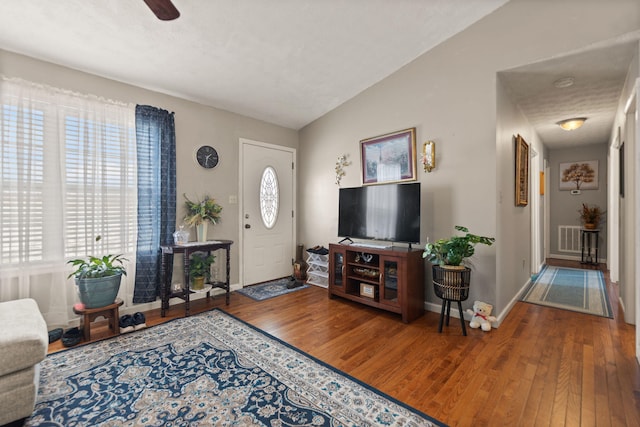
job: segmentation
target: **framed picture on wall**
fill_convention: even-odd
[[[625,156],[624,147],[624,142],[620,145],[619,152],[619,191],[620,197],[624,198],[625,194],[625,190],[624,186],[625,182],[624,177],[624,161]]]
[[[515,206],[528,206],[529,180],[529,146],[519,133],[516,137],[515,174]]]
[[[588,161],[580,161],[560,163],[559,168],[559,190],[593,190],[598,189],[598,182],[599,178],[598,173],[598,160],[592,160]]]
[[[360,141],[361,153],[362,181],[363,185],[416,180],[416,151],[415,128],[408,129],[370,138]]]

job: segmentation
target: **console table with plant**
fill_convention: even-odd
[[[190,316],[190,297],[192,293],[205,293],[208,299],[212,289],[219,288],[225,291],[226,304],[229,305],[230,283],[230,248],[233,242],[229,240],[217,240],[219,241],[192,242],[176,245],[161,246],[162,256],[161,316],[165,318],[166,312],[169,308],[169,299],[178,298],[185,300],[185,316]],[[184,282],[180,289],[172,289],[171,282],[173,273],[171,257],[178,254],[183,254],[184,274]],[[226,271],[224,280],[220,280],[220,277],[210,277],[210,267],[215,257],[213,252],[224,249],[226,257]],[[200,273],[209,281],[200,288],[198,284],[192,285],[192,277]]]

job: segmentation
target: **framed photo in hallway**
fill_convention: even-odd
[[[515,175],[515,206],[528,206],[529,182],[529,146],[519,133],[516,137]]]

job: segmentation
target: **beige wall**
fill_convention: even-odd
[[[467,225],[475,233],[497,236],[497,244],[492,248],[480,247],[475,258],[470,303],[475,298],[495,303],[497,313],[505,310],[528,279],[532,268],[530,264],[530,213],[525,209],[514,209],[512,192],[513,154],[512,134],[529,132],[526,124],[510,130],[508,124],[497,130],[497,99],[496,72],[557,56],[640,29],[640,5],[636,0],[610,2],[569,0],[559,1],[513,0],[474,25],[428,52],[395,73],[301,130],[300,135],[300,186],[299,205],[301,212],[299,239],[307,245],[325,244],[337,240],[337,186],[333,183],[336,157],[346,152],[354,163],[347,170],[342,186],[360,185],[359,139],[416,126],[419,144],[430,139],[436,140],[438,167],[432,174],[419,173],[423,193],[422,222],[422,242],[451,235],[455,224]],[[428,285],[428,301],[439,304]],[[529,142],[537,140],[535,135],[524,135]]]
[[[124,102],[149,105],[175,112],[176,138],[178,225],[184,215],[182,194],[185,193],[192,198],[208,194],[217,199],[223,207],[222,222],[214,227],[209,227],[209,238],[228,239],[237,242],[232,246],[231,273],[231,283],[237,283],[239,275],[238,243],[239,237],[239,220],[238,203],[229,203],[229,196],[239,195],[239,137],[297,148],[298,144],[298,135],[297,131],[203,105],[63,67],[0,50],[0,73],[8,77],[19,77],[26,80],[83,93],[93,94]],[[194,151],[205,143],[217,149],[220,157],[219,165],[212,170],[202,169],[194,160]],[[195,230],[192,230],[192,239],[195,240]]]

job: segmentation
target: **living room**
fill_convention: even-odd
[[[600,45],[638,39],[638,7],[635,1],[593,2],[576,12],[576,1],[545,3],[513,0],[459,34],[452,36],[391,75],[301,128],[278,125],[189,100],[0,49],[0,74],[42,84],[121,101],[155,106],[175,113],[177,150],[176,159],[178,207],[181,195],[212,195],[223,205],[223,220],[211,230],[211,238],[240,241],[242,226],[238,202],[239,191],[240,138],[287,147],[297,152],[296,241],[311,246],[337,242],[338,188],[335,184],[336,157],[346,154],[353,164],[347,166],[340,187],[361,186],[359,140],[415,126],[419,146],[428,139],[437,141],[437,167],[431,174],[419,170],[418,179],[423,188],[423,207],[421,223],[421,243],[450,235],[454,225],[462,224],[481,234],[497,237],[495,246],[478,248],[474,261],[473,286],[469,300],[492,301],[499,326],[512,310],[522,289],[538,269],[532,247],[532,211],[513,204],[513,136],[520,133],[539,155],[532,159],[532,174],[543,169],[545,146],[512,102],[497,76],[502,71]],[[634,306],[635,251],[621,252],[626,270],[621,272],[623,286],[628,286],[625,316]],[[221,160],[213,171],[195,167],[193,152],[203,144],[215,145]],[[124,313],[158,308],[160,303],[132,306],[133,278],[129,276],[123,284]],[[242,286],[242,260],[240,245],[231,246],[231,284],[236,288]],[[56,319],[60,294],[38,295],[38,302],[45,318]],[[437,313],[440,301],[427,285],[425,307]],[[69,316],[76,293],[71,285],[65,291],[65,310]],[[615,127],[625,125],[624,104],[616,119]],[[638,75],[637,54],[628,79],[632,82]],[[635,228],[633,220],[623,233],[634,236]],[[636,312],[626,323],[635,324]],[[629,97],[622,94],[621,103]]]

